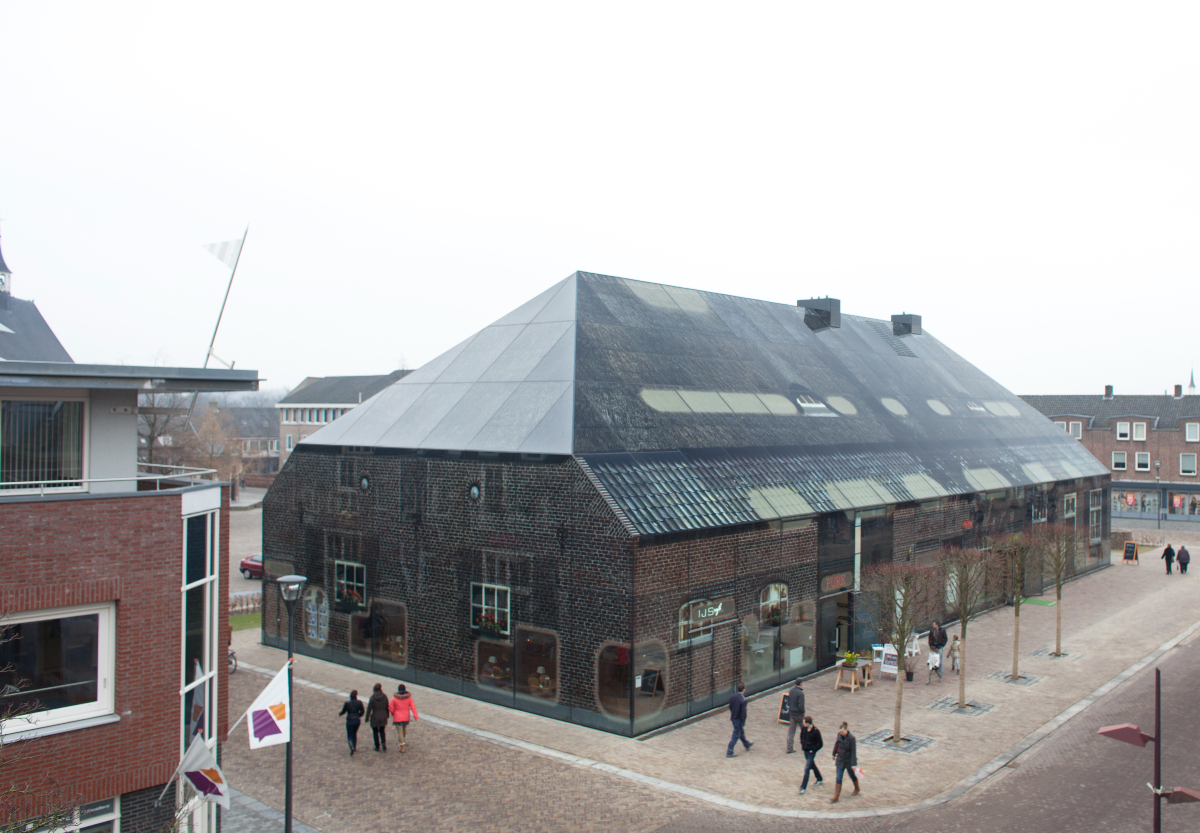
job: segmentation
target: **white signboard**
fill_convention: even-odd
[[[897,651],[894,645],[888,644],[884,647],[880,670],[882,674],[890,674],[894,676],[898,673],[898,658]]]

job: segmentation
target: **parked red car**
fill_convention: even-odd
[[[263,555],[260,553],[241,560],[240,565],[240,570],[243,576],[247,579],[260,579],[263,575],[263,565],[262,561]]]

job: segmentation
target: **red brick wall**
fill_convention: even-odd
[[[1127,466],[1125,470],[1113,471],[1113,478],[1122,481],[1139,481],[1154,485],[1155,479],[1154,461],[1161,462],[1160,476],[1163,487],[1173,484],[1195,487],[1200,486],[1200,476],[1182,476],[1179,469],[1179,454],[1184,453],[1200,453],[1200,443],[1185,441],[1185,422],[1200,422],[1200,418],[1180,420],[1176,430],[1158,430],[1153,428],[1153,419],[1121,418],[1121,422],[1129,422],[1131,435],[1133,422],[1147,422],[1146,441],[1116,440],[1116,419],[1111,419],[1107,429],[1084,429],[1081,441],[1087,450],[1095,456],[1103,466],[1111,470],[1113,451],[1123,451],[1127,453]],[[1150,456],[1150,471],[1135,471],[1136,452],[1148,452]]]
[[[179,493],[140,493],[136,496],[0,504],[0,612],[14,613],[51,607],[116,601],[115,710],[120,722],[15,743],[23,759],[17,771],[5,773],[6,778],[57,783],[71,800],[86,803],[166,783],[179,760],[180,708],[182,541],[181,499]],[[223,487],[219,564],[228,560],[228,489]],[[227,593],[220,593],[218,645],[228,644]],[[218,719],[223,738],[229,720],[225,680],[221,680]]]

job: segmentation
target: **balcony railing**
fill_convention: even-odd
[[[90,484],[109,483],[135,483],[137,491],[159,490],[166,488],[178,488],[205,480],[213,480],[218,470],[173,465],[139,462],[136,477],[82,478],[42,481],[14,481],[0,482],[0,497],[7,495],[52,494],[90,492]],[[153,489],[141,485],[154,483]]]

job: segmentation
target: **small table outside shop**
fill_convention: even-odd
[[[838,665],[838,676],[834,688],[835,692],[841,688],[845,688],[853,692],[866,687],[873,682],[872,664],[868,663],[851,668],[847,667],[843,664]]]

